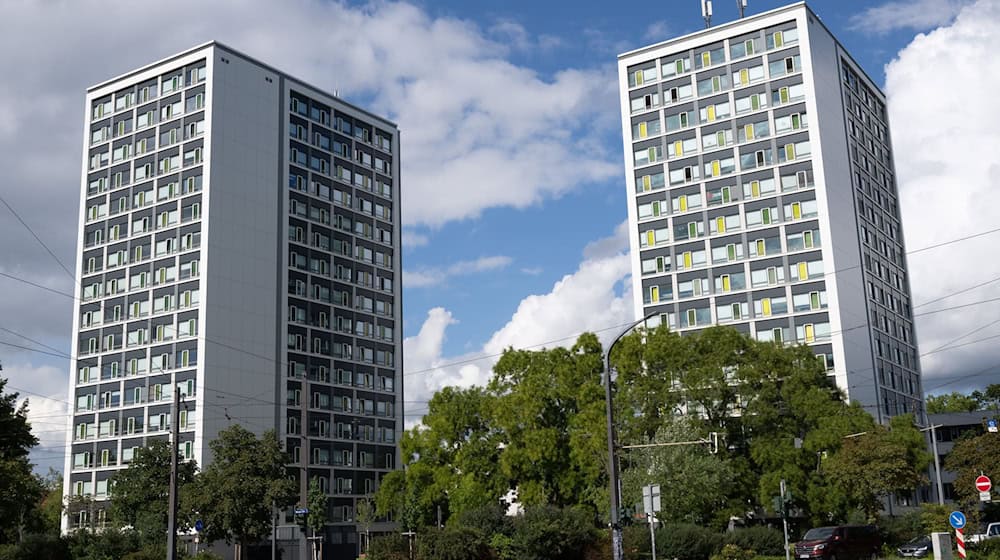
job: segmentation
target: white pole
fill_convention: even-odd
[[[781,510],[783,525],[785,556],[786,560],[791,560],[790,555],[789,545],[788,528],[786,506],[785,502],[786,488],[786,484],[784,479],[780,480]]]
[[[654,516],[651,512],[648,516],[650,532],[651,540],[651,546],[652,560],[656,560],[656,553],[655,549],[656,547],[654,525]]]

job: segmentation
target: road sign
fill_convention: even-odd
[[[200,532],[204,530],[204,525],[203,520],[199,519],[195,521],[194,528],[197,532]]]
[[[979,492],[989,492],[992,486],[990,478],[984,475],[980,475],[980,476],[976,478],[975,484],[976,488]]]
[[[660,485],[648,485],[643,487],[643,498],[644,512],[649,516],[661,510]]]
[[[956,535],[956,546],[958,553],[959,557],[963,560],[967,559],[967,556],[963,531],[960,527],[955,529]],[[963,517],[963,525],[964,523],[964,515]]]
[[[966,516],[962,512],[958,511],[953,511],[949,516],[949,522],[952,527],[956,529],[962,529],[966,524]]]
[[[991,493],[988,491],[981,491],[979,494],[981,503],[982,502],[991,502]]]
[[[295,508],[294,513],[296,515],[304,515],[309,513],[309,512],[308,508]]]
[[[993,433],[998,433],[998,421],[995,419],[988,419],[987,422],[987,428],[988,432]]]

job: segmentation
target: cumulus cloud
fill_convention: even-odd
[[[472,260],[460,261],[443,268],[427,267],[404,271],[404,285],[408,288],[420,288],[443,285],[452,277],[504,269],[514,260],[506,256],[487,256]]]
[[[605,344],[618,334],[618,329],[634,319],[634,313],[629,278],[630,269],[627,238],[621,225],[612,236],[593,243],[587,247],[600,246],[600,251],[589,250],[576,271],[561,278],[547,293],[531,295],[522,300],[507,323],[495,332],[477,351],[455,356],[443,356],[443,345],[448,327],[456,322],[451,312],[441,308],[431,309],[419,333],[404,340],[407,413],[407,422],[411,425],[419,421],[421,414],[426,411],[426,402],[434,392],[446,386],[466,386],[486,384],[499,355],[507,348],[523,349],[572,345],[581,332],[596,332]]]
[[[412,230],[403,230],[401,235],[403,248],[412,248],[426,246],[430,240],[428,236],[424,234],[418,233]]]
[[[914,249],[996,228],[1000,220],[1000,132],[1000,108],[996,105],[994,92],[1000,88],[1000,60],[991,46],[1000,42],[1000,4],[989,0],[965,7],[951,25],[917,37],[886,68],[886,92],[900,188],[902,214],[908,249]],[[1000,261],[994,258],[1000,234],[990,234],[909,256],[911,286],[917,314],[945,307],[989,299],[995,283],[925,306],[920,304],[1000,276]],[[988,382],[987,377],[970,375],[978,371],[993,371],[1000,361],[995,345],[973,344],[926,356],[922,361],[925,390],[936,392],[978,387]],[[953,342],[969,342],[999,333],[996,320],[1000,303],[984,303],[956,311],[936,313],[917,318],[917,333],[923,353]]]
[[[923,31],[950,23],[955,17],[972,0],[893,0],[880,5],[870,7],[851,18],[851,27],[864,32],[880,34],[898,30]]]

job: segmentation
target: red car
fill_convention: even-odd
[[[795,546],[795,558],[802,560],[860,560],[877,560],[880,554],[882,545],[881,538],[876,527],[872,526],[831,526],[810,529]]]

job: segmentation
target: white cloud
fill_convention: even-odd
[[[992,46],[1000,43],[1000,3],[981,1],[962,10],[953,24],[917,37],[886,67],[886,85],[907,247],[911,250],[995,228],[1000,221],[1000,142],[1000,109],[995,102],[995,92],[1000,90],[1000,60]],[[909,256],[913,301],[918,304],[1000,276],[1000,261],[994,258],[1000,234],[992,234]],[[921,351],[931,351],[969,332],[965,342],[996,334],[999,329],[975,330],[994,321],[1000,308],[995,302],[916,318]],[[963,379],[944,389],[948,378],[977,371],[1000,361],[996,345],[974,344],[956,350],[932,354],[921,361],[926,375],[925,389],[952,390],[985,384],[985,377]],[[916,309],[914,313],[990,298],[993,285]]]
[[[544,270],[542,267],[539,266],[535,267],[524,267],[519,270],[524,274],[532,276],[536,276],[542,273]]]
[[[488,256],[472,260],[460,261],[443,268],[427,267],[404,271],[404,285],[408,288],[421,288],[441,285],[445,283],[452,277],[473,274],[506,268],[513,260],[508,256]]]
[[[65,369],[26,361],[4,360],[2,375],[9,381],[4,391],[19,393],[19,404],[28,400],[28,418],[31,423],[32,432],[39,440],[39,445],[32,450],[31,459],[36,465],[36,471],[43,472],[50,466],[61,470],[63,466],[62,454],[66,444],[68,407],[66,402],[67,380]]]
[[[511,347],[520,349],[572,345],[580,333],[588,331],[597,333],[605,344],[618,333],[617,328],[633,320],[634,312],[629,280],[630,266],[624,229],[620,225],[612,236],[588,245],[602,247],[601,251],[588,251],[577,270],[556,282],[548,293],[528,296],[522,300],[508,322],[494,333],[479,351],[448,357],[441,355],[446,329],[456,322],[450,312],[442,308],[431,309],[418,335],[404,339],[406,379],[404,385],[406,394],[408,423],[412,425],[426,409],[425,403],[434,392],[446,386],[461,386],[482,385],[488,381],[492,367],[504,349]]]
[[[923,31],[950,23],[963,7],[969,4],[972,0],[893,0],[880,5],[871,7],[851,18],[851,27],[865,32],[881,34],[897,30],[906,30]]]
[[[418,233],[412,230],[403,230],[401,234],[403,248],[412,248],[426,246],[430,240],[427,235]]]
[[[652,43],[664,41],[671,38],[670,27],[669,23],[665,20],[658,20],[651,23],[647,26],[643,36],[645,40]]]

